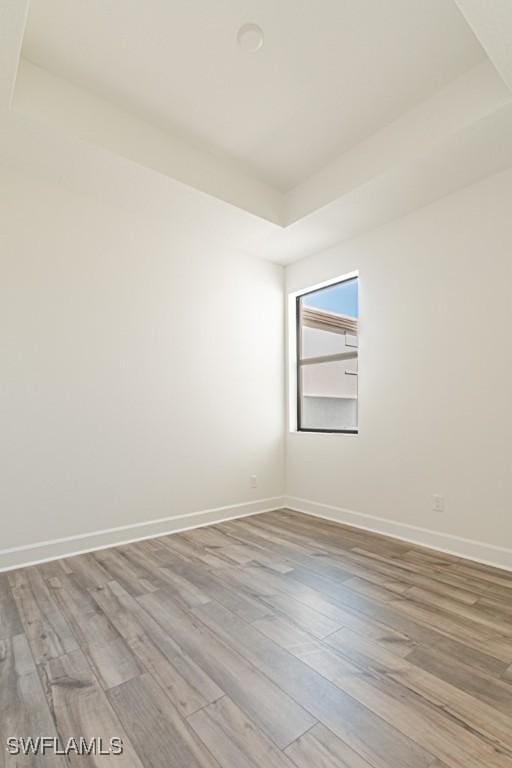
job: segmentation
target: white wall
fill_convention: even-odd
[[[208,518],[181,519],[177,516],[233,504],[227,515],[278,504],[283,490],[283,421],[282,268],[220,246],[205,228],[181,216],[137,216],[106,202],[4,168],[0,170],[0,468],[0,567],[125,538],[136,538],[172,525],[144,526],[150,520],[176,517],[178,527]],[[359,269],[361,319],[358,436],[287,433],[287,494],[313,511],[354,510],[351,522],[394,532],[383,519],[512,549],[512,367],[510,305],[512,278],[512,171],[494,177],[369,234],[293,265],[286,271],[289,292]],[[85,535],[52,550],[42,548],[5,555],[6,550],[57,538]],[[142,526],[104,538],[87,538],[89,532],[138,524]],[[446,512],[431,512],[433,493],[446,495]],[[249,475],[258,475],[258,488],[250,488]]]
[[[287,437],[287,492],[297,507],[336,516],[336,507],[372,517],[340,513],[340,519],[438,544],[459,551],[470,551],[457,539],[430,537],[402,527],[410,525],[512,549],[512,171],[498,175],[357,239],[287,267],[287,286],[290,293],[359,269],[360,280],[359,436],[289,433]],[[432,494],[446,495],[445,513],[432,512]],[[397,527],[374,520],[373,515],[397,523]],[[316,504],[299,503],[299,498]]]
[[[207,228],[168,213],[167,218],[136,215],[71,191],[0,167],[0,369],[0,516],[0,550],[208,509],[279,496],[283,489],[283,268],[229,249],[212,246]],[[54,552],[36,550],[0,560],[0,565],[46,556]],[[103,542],[87,540],[63,545],[63,551]],[[152,532],[143,527],[130,531],[129,539]],[[250,488],[250,474],[258,475],[258,488]]]

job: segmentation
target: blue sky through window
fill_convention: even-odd
[[[358,279],[354,278],[329,287],[324,288],[309,294],[303,297],[303,305],[309,307],[331,311],[346,315],[353,317],[358,317]]]

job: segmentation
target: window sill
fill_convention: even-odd
[[[304,394],[303,397],[306,398],[315,398],[317,399],[322,398],[334,400],[356,400],[358,399],[356,395],[352,395],[322,394]]]
[[[289,434],[310,434],[333,435],[344,435],[359,436],[359,430],[357,429],[352,430],[348,429],[347,430],[323,429],[303,429],[293,429],[289,430]]]

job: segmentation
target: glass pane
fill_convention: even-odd
[[[354,278],[307,294],[301,298],[304,306],[325,310],[352,317],[357,318],[359,314],[358,309],[358,278]]]
[[[302,348],[301,359],[352,351],[354,348],[354,341],[357,337],[350,333],[346,339],[345,333],[334,332],[312,327],[302,326]]]
[[[357,359],[301,365],[299,373],[301,380],[301,429],[312,429],[353,430],[357,429],[357,374]]]
[[[300,419],[299,428],[315,430],[357,430],[357,411],[358,395],[357,384],[358,326],[358,278],[354,278],[302,295],[298,301],[299,317],[298,360],[299,372]],[[331,356],[344,356],[342,360],[325,359]]]

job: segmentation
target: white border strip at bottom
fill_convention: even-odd
[[[0,572],[93,551],[201,527],[278,509],[284,507],[284,497],[277,496],[269,498],[236,504],[139,523],[87,533],[0,550]]]
[[[286,496],[283,504],[289,509],[353,527],[381,534],[445,553],[503,569],[512,571],[512,549],[507,548],[407,524],[399,523],[392,520],[291,496]]]

